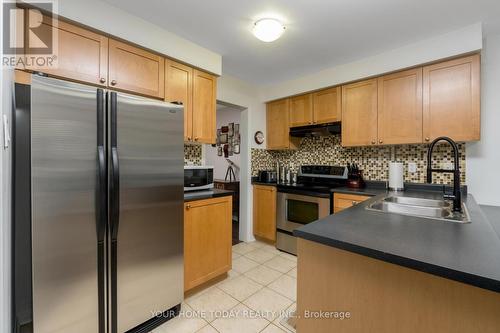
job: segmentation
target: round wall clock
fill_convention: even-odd
[[[264,142],[264,135],[261,131],[257,131],[254,136],[255,142],[260,145],[261,144]]]

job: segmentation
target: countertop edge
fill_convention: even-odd
[[[500,293],[500,282],[495,280],[456,270],[412,259],[357,245],[325,237],[304,232],[299,230],[295,230],[294,235],[300,238],[354,253],[375,259],[394,264],[404,267],[445,278],[477,287]]]
[[[234,191],[226,190],[214,190],[212,191],[207,191],[203,193],[199,193],[199,195],[194,194],[190,197],[188,197],[184,196],[184,202],[188,202],[207,199],[234,195]]]

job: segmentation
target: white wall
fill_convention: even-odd
[[[179,60],[190,64],[218,75],[222,74],[222,57],[218,54],[180,37],[162,28],[99,0],[60,0],[58,12],[61,16],[124,39]],[[147,5],[146,1],[143,5]]]
[[[229,165],[224,156],[218,156],[218,147],[213,147],[210,145],[205,145],[205,164],[209,165],[214,167],[214,179],[224,179],[227,169]],[[222,126],[226,126],[230,123],[240,124],[241,114],[242,111],[238,109],[225,109],[217,110],[217,129],[221,128]],[[228,157],[231,161],[235,163],[239,167],[241,167],[241,150],[239,154],[234,154]],[[240,170],[236,168],[233,168],[235,172],[237,181],[240,179]]]
[[[11,180],[10,182],[11,171],[10,162],[11,164],[10,148],[4,150],[4,136],[2,119],[4,114],[8,116],[9,120],[9,124],[11,124],[12,81],[13,79],[13,71],[6,69],[0,69],[0,99],[1,103],[0,122],[1,126],[0,133],[0,225],[0,332],[11,332],[11,233],[10,213],[11,201]],[[3,31],[3,24],[0,24],[0,45],[2,45]],[[2,6],[0,6],[0,17],[3,17],[3,13]]]
[[[314,74],[260,88],[260,98],[262,102],[339,84],[406,68],[478,50],[482,48],[482,25],[478,23],[452,32],[427,39],[399,48],[353,62],[327,69]]]
[[[500,163],[500,94],[500,33],[497,33],[485,36],[481,60],[482,61],[481,76],[481,140],[478,142],[468,143],[466,147],[466,177],[470,192],[480,204],[493,205],[500,206],[500,195],[498,191],[500,187],[500,179],[499,175]]]
[[[251,160],[250,149],[253,147],[265,148],[255,144],[253,139],[255,131],[260,130],[266,133],[265,124],[265,107],[264,103],[259,101],[257,87],[227,75],[224,75],[218,79],[218,88],[217,99],[221,101],[248,108],[241,112],[240,128],[241,134],[241,151],[240,158],[241,162],[240,179],[240,225],[239,236],[242,241],[250,241],[254,240],[252,224],[252,195],[253,195],[251,183]]]

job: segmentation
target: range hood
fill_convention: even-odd
[[[326,136],[340,134],[341,132],[341,122],[335,122],[333,123],[312,125],[297,127],[290,128],[290,136],[295,137],[309,137]]]

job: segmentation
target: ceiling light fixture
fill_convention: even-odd
[[[270,18],[265,18],[259,20],[255,22],[253,30],[253,34],[260,40],[264,42],[271,42],[276,40],[285,32],[285,27],[279,20]]]

